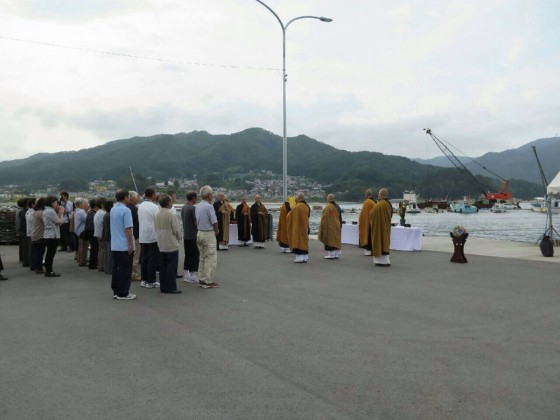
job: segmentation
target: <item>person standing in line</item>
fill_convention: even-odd
[[[60,227],[63,222],[64,208],[58,205],[57,197],[53,196],[47,196],[45,204],[45,208],[43,212],[44,233],[44,237],[46,244],[45,267],[45,277],[58,277],[61,275],[53,271],[53,263],[60,238]]]
[[[303,192],[298,192],[296,199],[296,205],[290,212],[287,217],[289,244],[295,255],[294,263],[307,263],[308,259],[309,249],[308,245],[309,239],[309,219],[311,211],[309,206],[305,201]]]
[[[341,230],[342,222],[341,209],[335,201],[335,197],[334,194],[329,194],[327,198],[327,204],[323,209],[319,228],[318,237],[319,241],[323,243],[326,252],[325,259],[339,259],[341,252]]]
[[[129,199],[129,191],[121,189],[116,192],[115,197],[117,202],[110,213],[111,246],[113,258],[112,278],[111,285],[114,299],[121,300],[129,300],[136,299],[136,294],[130,294],[132,258],[134,251],[133,224],[131,211],[127,206]]]
[[[146,188],[144,196],[145,198],[138,208],[139,230],[139,241],[141,248],[141,287],[150,288],[156,288],[161,286],[156,280],[156,275],[159,256],[159,252],[157,242],[157,236],[154,224],[155,217],[159,211],[159,207],[156,203],[157,197],[155,190],[152,188]]]
[[[241,195],[241,202],[236,208],[235,218],[237,223],[239,247],[245,247],[249,246],[248,242],[250,241],[251,237],[251,221],[250,208],[247,204],[247,200],[246,195]]]
[[[31,265],[35,271],[36,274],[44,274],[43,263],[44,253],[45,255],[46,243],[44,237],[44,229],[43,212],[45,208],[46,199],[42,197],[37,200],[35,204],[32,223],[33,227],[31,237]]]
[[[70,230],[70,217],[73,211],[73,203],[69,199],[69,194],[64,191],[60,193],[60,205],[64,208],[64,212],[63,223],[61,226],[60,252],[74,251],[73,243]]]
[[[371,189],[366,189],[365,194],[366,198],[362,206],[361,211],[359,215],[358,227],[359,231],[359,247],[364,249],[364,256],[370,256],[373,254],[371,253],[372,247],[371,241],[370,218],[370,214],[376,202],[372,197],[372,193]]]
[[[200,193],[202,200],[196,207],[195,212],[195,216],[197,224],[197,245],[200,253],[199,272],[199,286],[206,289],[211,288],[217,288],[218,284],[212,281],[212,277],[217,265],[217,251],[216,246],[217,242],[216,238],[218,234],[218,223],[215,211],[212,205],[212,188],[207,185],[201,188]]]
[[[20,263],[24,261],[23,256],[24,241],[25,237],[25,231],[22,222],[22,213],[24,218],[25,212],[27,208],[26,202],[27,198],[22,198],[17,201],[17,206],[15,218],[16,233],[18,240],[19,247],[18,251],[19,255],[19,259],[18,260]]]
[[[167,194],[162,194],[159,199],[159,204],[161,208],[155,218],[154,225],[156,232],[160,258],[159,267],[160,265],[160,292],[168,294],[178,294],[183,292],[177,289],[176,278],[180,245],[183,238],[180,224],[175,211],[171,197]]]
[[[255,195],[255,203],[251,207],[250,212],[250,216],[252,224],[251,227],[251,231],[253,239],[254,248],[259,249],[265,249],[265,242],[268,238],[268,212],[265,206],[261,201],[260,195]]]
[[[289,200],[282,204],[280,211],[278,224],[277,229],[277,240],[282,253],[291,253],[288,237],[287,218],[288,215],[291,210],[291,205]],[[294,197],[289,197],[292,199]]]
[[[197,192],[191,191],[186,194],[187,201],[181,211],[184,233],[184,250],[185,254],[184,263],[184,272],[183,281],[191,283],[199,283],[198,275],[200,254],[196,243],[197,237],[197,227],[195,214],[197,198]]]
[[[105,198],[99,198],[96,202],[97,212],[95,213],[93,222],[94,224],[94,232],[93,236],[96,238],[98,251],[97,264],[97,270],[103,272],[104,270],[106,254],[106,245],[103,239],[103,218],[106,213],[104,208]]]
[[[130,191],[129,202],[127,206],[131,211],[133,220],[133,233],[135,244],[135,249],[133,257],[132,270],[131,281],[139,281],[141,280],[139,260],[141,251],[140,252],[139,235],[139,227],[138,208],[139,194],[135,191]]]
[[[8,280],[8,277],[3,276],[1,272],[4,270],[3,261],[2,263],[1,255],[0,258],[0,281],[3,281]]]
[[[33,263],[31,255],[32,255],[32,250],[31,245],[32,241],[31,239],[33,227],[33,221],[34,207],[36,202],[36,198],[29,198],[27,202],[28,208],[27,212],[25,213],[26,227],[26,245],[25,243],[27,261],[31,271],[34,271]]]
[[[385,188],[380,188],[378,196],[378,201],[371,212],[371,234],[372,252],[374,265],[387,267],[391,265],[390,258],[390,245],[391,223],[393,208],[387,198],[388,194],[388,190]]]
[[[95,230],[94,218],[98,210],[97,203],[97,199],[90,199],[89,202],[89,209],[87,213],[85,226],[84,231],[84,235],[87,239],[89,244],[89,252],[88,269],[97,269],[98,263],[98,255],[99,251],[97,238],[94,236]]]
[[[113,258],[112,256],[111,243],[110,220],[110,212],[113,208],[114,202],[113,200],[107,200],[104,204],[105,214],[103,217],[103,227],[102,238],[105,245],[105,261],[104,270],[105,274],[112,275]]]
[[[24,198],[22,201],[22,209],[19,214],[20,222],[20,238],[19,236],[20,243],[22,262],[22,267],[29,267],[30,265],[29,243],[27,235],[27,222],[26,215],[29,209],[29,205],[28,204],[31,199],[29,198]]]
[[[85,229],[88,207],[88,203],[87,199],[83,198],[77,198],[75,201],[76,208],[74,214],[74,232],[78,239],[78,248],[77,261],[79,266],[83,267],[87,266],[87,253],[89,245],[89,241],[86,236]]]
[[[230,215],[226,208],[225,203],[225,197],[223,192],[218,192],[216,201],[212,204],[215,211],[218,224],[218,235],[216,239],[217,241],[217,249],[221,251],[228,250],[228,243],[224,239],[226,233],[226,229],[228,229],[227,235],[229,232],[229,227]]]

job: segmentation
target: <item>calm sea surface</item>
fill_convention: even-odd
[[[482,210],[475,214],[443,213],[430,213],[406,214],[406,223],[414,227],[421,227],[425,236],[448,236],[450,231],[457,225],[463,225],[471,237],[526,242],[536,243],[545,232],[546,215],[526,210],[513,210],[502,213],[493,213],[488,210]],[[343,219],[346,223],[357,221],[361,205],[356,203],[340,203],[340,207],[344,210]],[[311,215],[310,224],[311,233],[316,235],[321,215],[321,210],[314,210]],[[560,231],[560,225],[560,214],[554,214],[553,223],[556,229]],[[392,221],[398,223],[401,217],[394,213]],[[275,223],[277,218],[275,213]]]

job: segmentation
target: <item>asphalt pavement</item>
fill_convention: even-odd
[[[63,276],[49,279],[23,268],[17,263],[17,246],[0,246],[8,281],[0,281],[0,419],[444,419],[559,419],[560,415],[560,283],[558,265],[518,258],[499,258],[469,253],[469,242],[465,250],[469,264],[451,264],[449,251],[392,252],[392,267],[377,267],[355,246],[344,246],[341,260],[324,260],[321,244],[313,240],[308,264],[293,264],[293,255],[282,254],[273,242],[265,250],[233,247],[219,254],[215,280],[221,288],[204,290],[179,280],[180,295],[166,295],[133,283],[132,290],[139,298],[133,301],[113,301],[109,275],[77,266],[70,253],[56,253],[55,268]]]

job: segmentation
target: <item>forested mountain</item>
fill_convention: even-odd
[[[19,184],[44,182],[57,183],[71,175],[90,180],[117,179],[129,173],[129,165],[133,168],[135,174],[160,180],[172,177],[192,178],[196,175],[200,183],[207,181],[214,185],[219,184],[220,180],[253,171],[270,170],[278,174],[282,174],[282,138],[260,128],[253,128],[229,135],[214,135],[201,131],[171,135],[165,134],[112,141],[97,147],[77,151],[34,155],[28,158],[0,163],[0,184]],[[328,191],[337,192],[341,199],[360,199],[365,188],[389,187],[393,196],[400,196],[403,190],[414,189],[426,198],[461,197],[466,193],[477,197],[481,188],[471,185],[456,169],[423,165],[403,157],[385,155],[375,152],[351,152],[340,150],[303,135],[288,139],[288,174],[305,176],[328,186]],[[542,193],[538,185],[512,179],[511,187],[517,197],[528,198]],[[483,183],[495,188],[501,184],[494,180],[480,178]]]
[[[544,171],[548,181],[552,180],[560,170],[560,138],[558,137],[539,139],[526,144],[518,148],[504,151],[487,153],[480,157],[474,158],[479,163],[506,179],[515,178],[524,179],[531,182],[540,183],[541,179],[538,165],[531,147],[535,146]],[[451,163],[444,155],[425,160],[421,159],[413,159],[419,163],[445,167],[452,167]],[[470,159],[458,156],[466,167],[474,174],[479,174],[486,175],[489,174],[478,165],[473,163]]]

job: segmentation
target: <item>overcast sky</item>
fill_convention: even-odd
[[[304,134],[340,149],[377,151],[387,154],[426,158],[441,154],[421,128],[428,127],[470,156],[514,148],[536,139],[555,136],[560,130],[560,0],[346,0],[265,0],[284,22],[301,15],[332,17],[332,24],[310,19],[294,21],[287,31],[287,84],[288,136]],[[273,15],[255,0],[0,0],[0,161],[27,157],[35,153],[83,149],[121,138],[203,130],[216,134],[227,134],[258,126],[282,136],[282,29]]]

